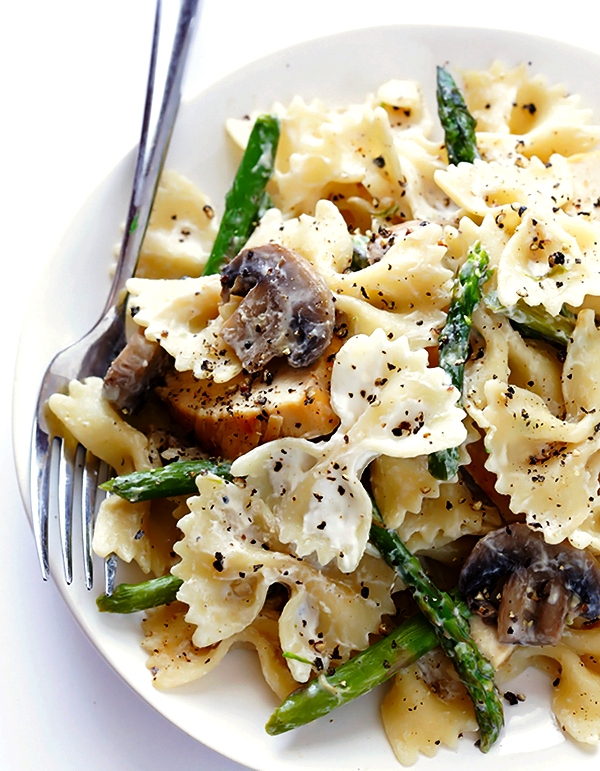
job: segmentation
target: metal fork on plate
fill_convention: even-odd
[[[132,190],[121,248],[110,293],[100,320],[84,337],[56,355],[47,368],[40,387],[33,428],[30,461],[30,488],[33,523],[37,549],[43,578],[47,579],[50,573],[49,548],[49,519],[51,491],[57,486],[59,535],[62,547],[62,559],[66,583],[71,584],[73,576],[72,530],[75,493],[81,493],[81,526],[85,582],[89,590],[93,584],[93,563],[91,547],[97,487],[106,471],[106,465],[80,445],[75,448],[61,437],[52,435],[46,417],[46,403],[51,394],[65,391],[70,381],[93,376],[104,376],[109,365],[124,344],[126,282],[134,273],[179,105],[184,68],[199,13],[200,0],[182,0],[173,39],[168,68],[162,91],[155,87],[163,13],[161,0],[157,0],[143,119]],[[106,568],[107,584],[114,573],[115,561],[109,557]],[[56,483],[51,483],[56,467],[58,471]]]

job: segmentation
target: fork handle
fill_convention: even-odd
[[[134,275],[144,237],[146,232],[161,172],[163,167],[180,102],[182,81],[188,52],[199,15],[202,0],[182,0],[172,45],[168,69],[161,96],[155,88],[156,67],[159,50],[162,9],[161,0],[157,0],[154,25],[152,46],[140,140],[137,155],[132,190],[123,238],[112,284],[104,311],[105,315],[111,308],[124,306],[126,296],[124,291],[127,280]],[[152,125],[160,101],[160,109],[151,143],[149,142]]]

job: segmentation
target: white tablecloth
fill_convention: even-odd
[[[73,621],[53,583],[41,582],[31,533],[24,514],[13,467],[10,418],[12,371],[26,301],[39,267],[50,258],[59,239],[85,197],[137,140],[154,4],[149,0],[30,0],[26,2],[5,1],[0,19],[0,47],[3,106],[0,128],[2,135],[2,236],[0,317],[4,319],[4,359],[0,406],[0,477],[2,532],[0,540],[0,767],[5,771],[80,771],[180,768],[243,771],[241,767],[192,740],[153,711],[114,674]],[[546,3],[506,0],[502,3],[456,2],[401,3],[396,0],[299,0],[290,4],[277,0],[206,0],[186,85],[189,95],[250,60],[303,40],[347,29],[391,23],[435,23],[496,27],[533,33],[600,51],[596,4],[586,0],[559,9]]]

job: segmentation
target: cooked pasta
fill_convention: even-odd
[[[202,274],[218,229],[220,207],[176,171],[164,171],[136,277],[128,282],[131,335],[142,335],[167,361],[138,411],[121,410],[107,399],[99,377],[71,384],[68,394],[55,394],[48,402],[63,434],[87,447],[120,474],[157,468],[178,459],[214,455],[231,460],[232,482],[210,474],[198,476],[196,495],[133,503],[109,495],[100,506],[93,544],[98,556],[113,554],[156,577],[170,572],[182,581],[175,603],[148,611],[143,622],[148,665],[157,688],[171,688],[201,677],[220,662],[234,644],[256,648],[265,679],[279,697],[343,664],[399,624],[408,608],[404,585],[369,542],[373,497],[388,528],[395,530],[432,575],[452,587],[475,544],[517,522],[548,547],[559,544],[595,558],[600,552],[600,338],[595,315],[600,309],[600,156],[600,128],[576,97],[522,66],[511,69],[496,61],[488,70],[462,72],[465,100],[475,120],[479,159],[450,166],[435,114],[417,82],[392,79],[356,105],[332,106],[300,98],[268,106],[282,126],[274,171],[267,189],[271,200],[245,245],[251,255],[293,255],[333,303],[335,319],[318,359],[297,366],[285,344],[271,361],[255,366],[245,357],[253,342],[237,347],[240,319],[259,341],[272,318],[250,316],[241,294],[227,291],[220,276]],[[485,625],[476,614],[471,633],[496,668],[499,684],[530,665],[542,667],[556,682],[551,706],[562,730],[581,743],[597,744],[600,737],[598,633],[589,617],[575,619],[583,601],[575,582],[557,589],[552,576],[543,590],[565,600],[556,644],[520,640],[508,645],[500,633],[502,606]],[[382,705],[383,726],[400,764],[410,765],[476,731],[472,702],[438,650],[397,673]],[[482,299],[474,313],[462,394],[438,362],[438,350],[460,268],[474,243],[490,255]],[[458,447],[459,471],[447,480],[433,476],[429,455]],[[227,121],[227,132],[243,151],[257,115]],[[567,331],[562,344],[552,332],[559,323]],[[481,594],[488,613],[496,598]]]

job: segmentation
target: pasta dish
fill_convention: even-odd
[[[339,107],[298,98],[269,106],[269,112],[229,119],[226,128],[242,161],[224,207],[174,170],[164,170],[136,274],[128,283],[128,342],[104,378],[88,378],[49,400],[55,431],[88,449],[115,471],[95,524],[94,551],[137,564],[148,579],[98,599],[100,610],[143,611],[141,641],[155,687],[167,690],[199,678],[219,665],[233,645],[255,648],[265,680],[281,703],[266,725],[270,734],[290,730],[387,681],[381,711],[382,725],[399,762],[407,766],[471,735],[486,752],[502,730],[502,713],[523,698],[505,685],[531,665],[548,674],[552,683],[552,710],[561,729],[575,741],[595,745],[600,739],[600,332],[595,324],[600,305],[600,130],[578,98],[522,65],[510,70],[497,61],[486,70],[461,72],[459,90],[448,72],[439,67],[437,112],[413,80],[389,80],[359,103]]]

